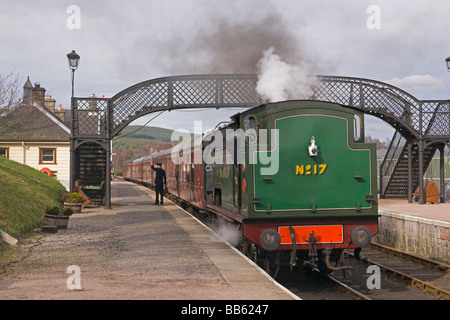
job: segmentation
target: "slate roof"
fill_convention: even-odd
[[[69,141],[70,132],[70,128],[49,111],[36,104],[30,105],[21,105],[14,109],[0,115],[0,141]]]

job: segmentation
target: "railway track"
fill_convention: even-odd
[[[450,266],[437,262],[404,253],[397,250],[376,244],[372,244],[363,254],[363,261],[368,264],[379,267],[385,276],[394,276],[412,288],[416,289],[435,299],[441,299],[450,300]],[[351,255],[351,251],[345,253]]]
[[[303,299],[320,300],[445,300],[450,299],[450,267],[442,264],[393,251],[388,248],[374,245],[361,253],[362,259],[356,259],[351,250],[345,252],[344,263],[353,267],[348,271],[334,271],[325,277],[305,272],[291,273],[287,270],[283,270],[277,279],[281,284]]]
[[[361,253],[362,259],[360,260],[355,259],[352,251],[345,251],[346,259],[348,264],[352,265],[352,270],[345,273],[335,271],[328,276],[329,279],[348,292],[357,299],[370,300],[450,300],[450,266],[406,254],[387,247],[376,245],[372,245]]]
[[[354,299],[359,300],[372,300],[370,297],[362,293],[348,285],[344,283],[329,275],[326,276],[326,277],[341,288],[347,293],[351,295]]]
[[[352,269],[344,271],[334,271],[325,277],[303,270],[296,272],[291,272],[287,266],[282,266],[276,280],[282,285],[303,299],[322,300],[322,299],[341,300],[450,300],[450,266],[413,256],[385,247],[377,245],[373,245],[362,250],[360,259],[356,259],[352,250],[344,250],[344,264],[351,265]]]
[[[369,248],[365,248],[361,253],[361,259],[356,259],[352,250],[345,250],[344,255],[344,264],[353,266],[350,271],[334,271],[325,277],[310,273],[306,271],[291,272],[287,267],[282,267],[276,279],[279,283],[303,299],[309,299],[320,300],[324,299],[339,300],[432,300],[441,299],[450,300],[450,266],[406,254],[387,247],[371,244]],[[197,217],[197,212],[190,210]],[[203,221],[208,225],[208,221]],[[214,229],[214,225],[209,226]]]

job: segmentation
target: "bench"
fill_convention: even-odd
[[[98,202],[103,203],[103,201],[105,194],[105,181],[102,181],[100,185],[91,184],[87,185],[80,185],[80,181],[78,179],[75,183],[75,187],[80,187],[83,192],[90,198],[92,202]]]

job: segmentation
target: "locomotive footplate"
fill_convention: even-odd
[[[314,232],[316,250],[322,250],[328,247],[335,249],[354,249],[358,247],[363,248],[369,244],[371,239],[378,231],[378,216],[366,216],[362,217],[327,218],[327,223],[323,223],[323,219],[309,219],[311,220],[303,219],[302,223],[286,220],[267,220],[263,221],[259,220],[255,221],[245,220],[242,223],[242,235],[259,246],[269,251],[276,250],[293,250],[293,238],[294,238],[297,255],[301,251],[307,251],[310,246],[310,235]]]

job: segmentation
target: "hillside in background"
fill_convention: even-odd
[[[118,136],[116,136],[114,140],[125,137],[129,138],[140,139],[145,139],[158,141],[165,142],[171,142],[171,137],[173,130],[164,128],[148,126],[127,126],[122,130]]]
[[[167,149],[173,146],[175,144],[171,140],[173,130],[159,127],[141,126],[128,126],[122,130],[120,134],[114,138],[112,143],[113,161],[113,166],[114,170],[122,169],[121,168],[124,161],[137,158]]]

